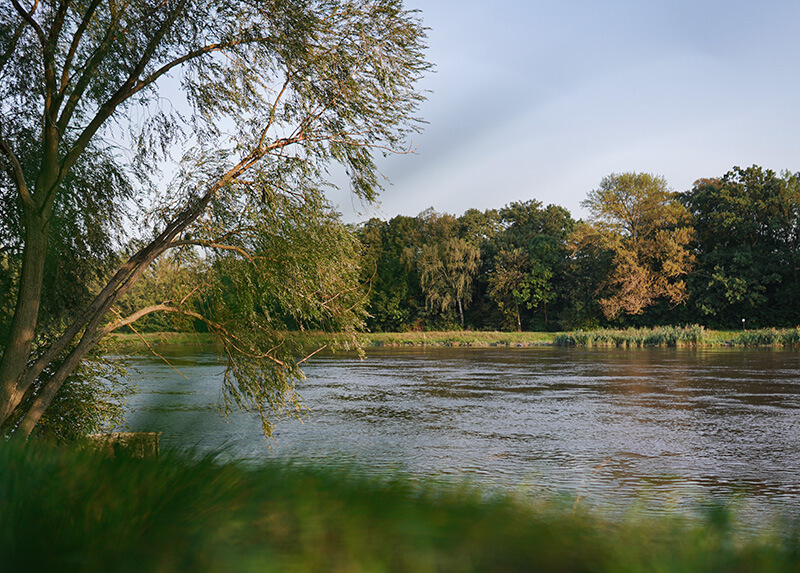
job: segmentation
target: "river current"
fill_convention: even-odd
[[[162,447],[191,447],[200,452],[222,451],[224,456],[255,461],[274,459],[333,463],[376,474],[395,471],[445,480],[468,481],[490,488],[501,487],[525,495],[567,495],[591,506],[659,512],[711,503],[736,504],[744,514],[800,514],[800,352],[784,350],[700,349],[588,349],[543,347],[539,348],[451,348],[369,349],[366,361],[351,354],[318,355],[304,368],[308,379],[298,387],[309,412],[302,420],[286,419],[278,422],[273,441],[264,439],[257,415],[235,411],[226,420],[217,406],[224,365],[213,354],[169,355],[170,366],[155,357],[135,357],[132,378],[138,389],[127,405],[127,430],[162,432]]]

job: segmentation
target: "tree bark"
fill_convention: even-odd
[[[4,423],[19,405],[26,391],[47,365],[51,364],[78,334],[83,330],[79,343],[57,367],[53,375],[38,393],[14,434],[24,438],[28,436],[47,408],[66,379],[106,332],[100,330],[103,319],[112,307],[133,285],[152,262],[167,249],[183,243],[173,241],[204,212],[210,201],[219,190],[248,170],[254,162],[266,153],[264,148],[253,152],[234,166],[208,189],[205,195],[198,200],[192,202],[169,223],[161,234],[129,259],[92,303],[86,313],[75,321],[67,330],[35,363],[27,367],[35,328],[35,321],[31,330],[26,352],[17,363],[17,372],[6,401],[6,393],[0,394],[4,415],[0,424]],[[42,270],[35,299],[38,312],[45,256],[41,256]],[[290,145],[292,140],[283,140],[282,146]],[[274,144],[267,149],[277,148],[278,144]]]
[[[7,342],[0,360],[0,426],[4,423],[21,401],[28,386],[20,383],[26,369],[31,352],[37,326],[48,241],[49,223],[49,208],[44,215],[26,209],[25,226],[25,244],[23,254],[23,262],[16,305]]]

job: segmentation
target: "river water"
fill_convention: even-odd
[[[274,440],[264,439],[257,416],[237,411],[226,420],[216,407],[224,365],[213,355],[169,356],[171,364],[186,377],[156,358],[134,358],[137,393],[129,399],[127,429],[162,431],[162,446],[192,447],[200,451],[223,450],[225,456],[258,461],[276,458],[341,464],[369,472],[398,471],[446,480],[463,480],[537,496],[567,494],[591,506],[649,512],[680,510],[706,503],[734,503],[743,514],[762,517],[779,513],[800,516],[800,352],[784,350],[696,349],[586,349],[545,347],[512,349],[501,348],[371,349],[365,361],[351,354],[317,355],[305,369],[308,379],[299,388],[309,412],[302,422],[290,419],[279,421]]]

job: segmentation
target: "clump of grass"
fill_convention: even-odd
[[[569,503],[546,502],[535,506],[505,495],[491,495],[473,488],[434,485],[393,476],[380,480],[329,469],[282,465],[255,468],[167,453],[158,460],[107,459],[89,451],[59,450],[35,444],[26,446],[0,445],[0,553],[4,569],[19,570],[88,571],[613,571],[626,570],[761,571],[796,570],[800,565],[800,543],[794,529],[782,537],[740,537],[723,514],[700,523],[676,518],[612,522],[587,513],[573,514]]]
[[[556,335],[552,344],[559,346],[614,347],[670,347],[696,345],[703,344],[706,340],[706,332],[703,326],[696,325],[678,327],[674,326],[649,328],[603,329],[570,332]]]
[[[789,329],[769,329],[747,330],[738,332],[727,341],[727,344],[735,346],[797,346],[800,342],[800,327]]]

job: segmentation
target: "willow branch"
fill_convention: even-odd
[[[132,324],[128,324],[129,328],[135,333],[146,346],[150,351],[153,354],[159,358],[165,363],[182,376],[187,380],[189,380],[189,378],[181,372],[162,355],[156,351],[138,330],[134,328]],[[119,317],[119,314],[116,310],[115,312]]]
[[[0,138],[0,150],[7,158],[9,165],[9,174],[16,185],[19,195],[25,206],[34,210],[36,206],[31,196],[25,180],[25,176],[20,162],[15,154],[6,140]]]
[[[74,35],[63,66],[61,82],[61,86],[58,97],[63,98],[67,86],[69,81],[69,70],[72,66],[72,62],[85,32],[101,0],[92,0],[85,13],[83,18]]]
[[[229,250],[239,253],[255,266],[256,264],[253,256],[241,247],[214,242],[195,240],[181,240],[171,242],[168,246],[168,248],[175,248],[183,246],[196,246],[222,250]]]
[[[316,350],[297,362],[297,366],[305,362],[321,351],[328,347],[327,343],[317,349]]]
[[[11,0],[13,6],[20,15],[35,31],[41,44],[43,49],[45,48],[47,41],[44,32],[38,23],[33,18],[33,13],[38,5],[38,1],[35,2],[30,12],[28,12],[19,4],[18,0]]]
[[[24,19],[16,28],[6,51],[0,58],[0,72],[4,68],[14,52],[28,22]],[[38,0],[35,0],[34,4],[32,8],[30,14],[33,14],[38,6]]]

